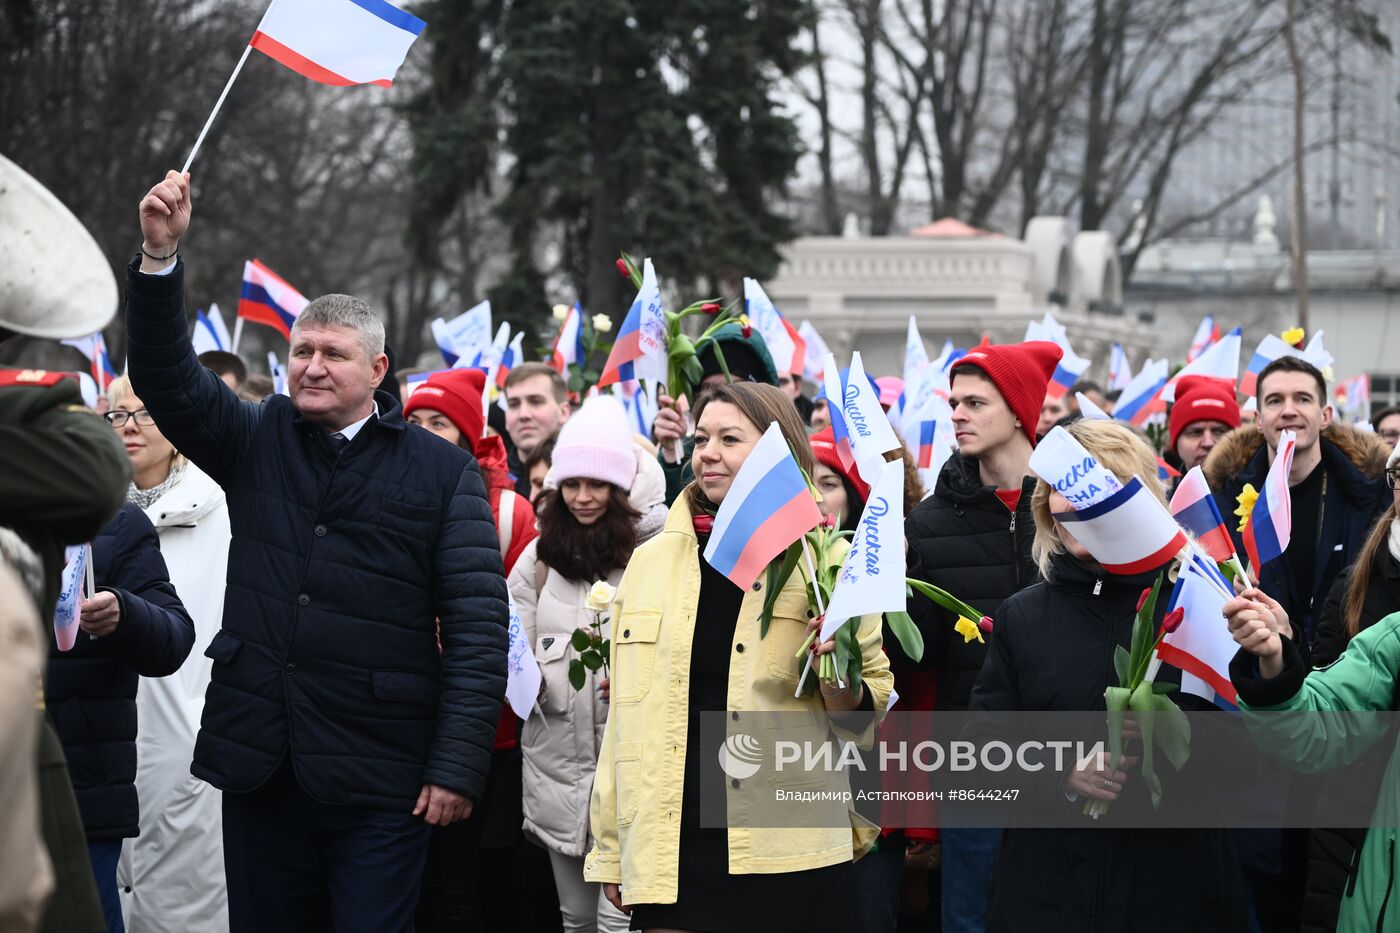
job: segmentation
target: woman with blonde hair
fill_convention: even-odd
[[[796,572],[773,597],[772,621],[764,635],[758,618],[767,596],[765,576],[743,591],[702,558],[718,511],[748,455],[775,421],[797,460],[811,476],[813,460],[806,433],[790,399],[774,386],[738,382],[709,388],[696,403],[692,482],[673,503],[661,533],[637,549],[618,587],[612,613],[611,705],[590,802],[593,847],[585,861],[585,878],[602,883],[607,898],[632,916],[632,929],[698,931],[851,929],[852,861],[871,847],[876,831],[872,825],[838,827],[828,820],[837,815],[824,805],[810,827],[781,829],[734,824],[725,829],[701,825],[701,798],[732,804],[743,799],[744,778],[721,774],[714,748],[700,747],[700,724],[705,713],[741,723],[748,714],[765,711],[793,713],[825,735],[832,726],[858,732],[886,708],[892,682],[882,647],[879,615],[852,620],[858,628],[864,682],[857,688],[822,682],[818,689],[795,696],[801,672],[800,649],[817,620],[809,619],[804,575]],[[840,815],[859,823],[839,802]],[[830,652],[835,641],[826,641],[818,651]]]
[[[221,931],[227,929],[220,791],[191,776],[189,769],[213,662],[203,653],[221,626],[230,528],[224,492],[213,480],[184,458],[162,434],[125,376],[114,380],[107,393],[110,406],[104,416],[123,443],[134,472],[127,499],[142,508],[156,529],[170,579],[195,625],[194,645],[181,668],[169,677],[141,678],[137,692],[137,789],[140,802],[140,835],[125,842],[116,875],[128,928],[149,931]]]
[[[1067,822],[1083,818],[1084,829],[1005,829],[993,876],[986,923],[987,931],[1054,929],[1241,931],[1248,927],[1244,881],[1232,841],[1225,830],[1168,830],[1115,828],[1113,809],[1098,823],[1081,814],[1086,799],[1136,801],[1148,793],[1135,768],[1139,759],[1130,752],[1114,770],[1101,754],[1077,763],[1049,802],[1064,807]],[[1105,711],[1104,689],[1117,683],[1113,659],[1116,646],[1130,647],[1139,597],[1176,558],[1137,574],[1109,575],[1053,514],[1072,510],[1065,497],[1041,479],[1031,498],[1036,530],[1031,552],[1045,579],[1006,600],[995,622],[995,636],[971,696],[972,711]],[[1154,453],[1130,428],[1110,421],[1080,420],[1064,427],[1107,470],[1125,483],[1135,476],[1165,506]],[[1182,806],[1182,826],[1202,825],[1181,794],[1172,795],[1173,774],[1162,768],[1163,811]],[[1180,672],[1164,665],[1155,680],[1179,683]],[[1178,692],[1169,695],[1182,707],[1206,709]],[[1157,616],[1164,614],[1166,598],[1157,601]]]

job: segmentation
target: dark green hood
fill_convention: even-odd
[[[733,321],[722,326],[714,335],[731,373],[738,382],[750,378],[754,381],[776,386],[778,382],[778,374],[772,358],[764,340],[756,330],[751,329],[748,337],[743,336],[743,326]],[[723,372],[716,357],[713,347],[707,342],[697,355],[706,376]]]

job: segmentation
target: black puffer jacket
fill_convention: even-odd
[[[1342,899],[1354,875],[1360,849],[1367,835],[1366,828],[1313,828],[1308,839],[1307,888],[1300,928],[1307,933],[1329,933],[1336,928]],[[1315,635],[1312,658],[1315,667],[1329,666],[1344,652],[1351,637],[1346,632],[1342,605],[1356,565],[1339,575],[1322,609]],[[1360,619],[1360,630],[1365,630],[1385,616],[1400,610],[1400,564],[1383,543],[1374,558]],[[1322,795],[1335,801],[1336,796],[1328,792],[1333,781],[1353,781],[1356,774],[1372,773],[1375,769],[1348,769],[1348,775],[1324,774],[1322,781]],[[1369,821],[1366,814],[1360,814],[1356,824],[1362,826]],[[1389,747],[1395,743],[1382,741],[1376,747]],[[1355,798],[1354,786],[1346,796]]]
[[[300,785],[312,798],[329,803],[409,812],[426,783],[477,798],[484,786],[506,683],[506,592],[498,537],[482,480],[469,453],[405,422],[399,405],[383,391],[374,397],[379,410],[337,457],[326,432],[300,415],[289,398],[275,394],[258,406],[241,401],[196,359],[187,335],[181,261],[168,276],[142,275],[133,261],[126,288],[131,382],[167,437],[225,490],[232,529],[223,626],[205,652],[214,662],[192,772],[222,790],[244,793],[261,785],[289,753]]]
[[[942,467],[934,493],[922,501],[906,518],[909,576],[939,586],[995,620],[1003,601],[1040,578],[1031,556],[1034,525],[1030,502],[1036,479],[1026,476],[1015,514],[1010,514],[991,486],[982,485],[977,463],[954,453]],[[916,668],[939,673],[937,709],[953,712],[967,708],[973,686],[996,630],[983,636],[987,643],[966,640],[954,630],[955,617],[917,594],[909,601],[909,612],[923,634],[925,653]]]
[[[1111,828],[1112,809],[1102,824],[1083,829],[1005,829],[994,873],[986,925],[988,931],[1058,930],[1091,933],[1210,931],[1241,933],[1248,928],[1244,878],[1228,831],[1208,829],[1172,830]],[[1157,576],[1157,571],[1116,577],[1064,555],[1054,561],[1050,581],[1019,592],[1002,606],[988,658],[972,694],[973,711],[1081,711],[1105,709],[1104,689],[1117,681],[1112,658],[1116,646],[1130,647],[1138,596]],[[1200,794],[1184,793],[1183,781],[1209,779],[1210,775],[1192,774],[1190,762],[1180,775],[1164,763],[1156,770],[1163,784],[1163,814],[1173,805],[1183,808],[1183,823],[1200,822]],[[1123,796],[1147,794],[1139,774],[1130,770]],[[1156,681],[1179,683],[1179,671],[1163,665]],[[1205,704],[1172,694],[1183,707],[1202,710]],[[1059,786],[1049,786],[1046,793],[1063,795]],[[1082,807],[1082,802],[1065,800],[1066,807]],[[1159,618],[1167,600],[1158,599]]]
[[[93,541],[94,577],[98,590],[115,593],[121,605],[119,626],[114,633],[94,640],[80,630],[72,650],[60,652],[49,625],[49,658],[45,692],[47,706],[63,746],[86,834],[92,840],[112,840],[138,835],[139,813],[135,784],[137,720],[136,697],[139,676],[162,677],[179,670],[194,642],[194,625],[170,582],[156,530],[140,508],[129,502]]]

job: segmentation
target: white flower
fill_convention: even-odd
[[[553,318],[558,321],[563,321],[567,316],[569,312],[569,306],[562,304],[555,304],[552,310]]]
[[[593,316],[592,322],[594,330],[600,333],[607,333],[611,331],[613,325],[609,316],[605,314],[597,314]]]
[[[593,584],[587,596],[585,606],[591,611],[600,613],[606,611],[611,604],[615,595],[615,588],[605,581],[598,581]]]

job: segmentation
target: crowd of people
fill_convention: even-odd
[[[1164,505],[1174,476],[1201,466],[1226,516],[1246,485],[1262,486],[1285,430],[1297,437],[1288,483],[1293,543],[1226,604],[1220,620],[1241,646],[1230,672],[1244,710],[1393,710],[1400,662],[1400,410],[1376,413],[1373,431],[1335,418],[1323,373],[1300,357],[1281,356],[1258,374],[1256,413],[1217,379],[1180,379],[1158,451],[1140,429],[1080,412],[1078,398],[1111,413],[1114,397],[1087,381],[1062,395],[1049,390],[1062,350],[1048,342],[977,346],[950,367],[948,401],[958,445],[927,489],[908,449],[903,457],[906,575],[953,592],[985,617],[979,627],[915,592],[907,604],[925,651],[911,658],[878,613],[855,619],[860,677],[801,690],[803,645],[815,671],[836,642],[819,638],[803,572],[741,589],[703,557],[725,498],[761,436],[776,424],[836,529],[854,531],[872,488],[842,452],[824,391],[809,399],[800,373],[779,370],[759,333],[734,322],[699,354],[703,388],[688,410],[664,395],[647,437],[612,395],[572,396],[560,371],[540,361],[513,366],[494,405],[484,372],[456,368],[411,385],[391,368],[381,317],[362,300],[332,293],[309,302],[291,328],[287,394],[275,394],[233,353],[196,354],[188,336],[182,246],[193,212],[188,176],[171,173],[140,202],[141,243],[125,278],[126,370],[88,413],[62,375],[20,371],[0,377],[0,633],[13,645],[0,694],[29,711],[48,629],[40,714],[5,719],[10,825],[1,835],[0,930],[131,931],[728,931],[1315,930],[1400,929],[1392,894],[1400,778],[1387,773],[1370,831],[1078,828],[1037,830],[870,824],[857,815],[798,828],[715,827],[701,819],[700,799],[729,792],[700,743],[703,714],[787,713],[854,735],[889,710],[924,711],[1103,711],[1116,647],[1129,645],[1142,590],[1174,562],[1110,575],[1054,516],[1069,504],[1029,466],[1038,442],[1058,424],[1124,484],[1135,477]],[[1053,788],[1070,807],[1147,793],[1133,756],[1075,761]],[[1326,795],[1357,750],[1320,727],[1272,749],[1297,767],[1296,793]],[[72,546],[90,541],[92,588],[80,599],[77,641],[62,647],[49,620],[71,587]],[[538,695],[523,721],[506,702],[509,632],[516,626],[541,675]],[[22,298],[0,295],[0,337],[37,332]],[[603,664],[580,664],[590,632],[603,637]],[[871,387],[888,408],[905,387],[885,377]]]

